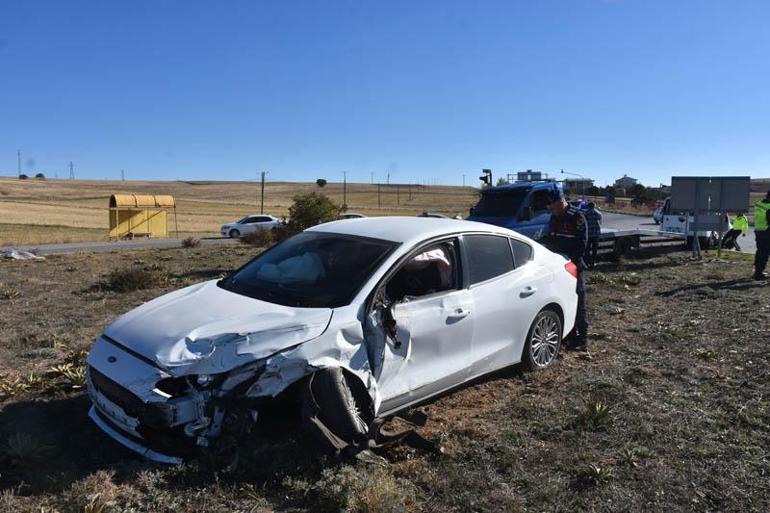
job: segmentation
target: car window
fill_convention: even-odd
[[[250,224],[256,222],[255,220],[258,218],[252,216],[244,219],[241,223],[244,224]]]
[[[305,232],[294,236],[266,251],[227,278],[218,283],[221,287],[232,292],[262,300],[287,306],[331,308],[347,305],[380,263],[397,245],[393,242],[358,236],[317,232]]]
[[[410,257],[388,281],[385,290],[388,299],[392,302],[398,302],[413,298],[434,294],[439,292],[457,289],[459,284],[456,245],[455,241],[448,241],[427,247],[414,256]]]
[[[264,216],[260,216],[253,218],[256,220],[253,222],[267,222],[272,221],[272,219],[268,217]]]
[[[531,200],[531,205],[535,214],[540,214],[548,211],[547,207],[550,191],[548,190],[538,190],[533,193]]]
[[[468,261],[466,266],[471,284],[482,282],[513,270],[514,264],[511,248],[508,237],[489,235],[465,235],[463,239]]]
[[[514,262],[516,269],[531,261],[533,254],[532,247],[527,243],[514,239],[510,239],[509,238],[514,257]]]

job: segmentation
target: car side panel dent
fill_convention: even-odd
[[[380,401],[377,383],[371,372],[362,326],[357,319],[334,327],[321,336],[311,341],[270,356],[265,362],[264,371],[260,377],[246,392],[246,397],[275,397],[292,384],[321,369],[338,367],[347,371],[358,379],[369,394],[377,411]]]

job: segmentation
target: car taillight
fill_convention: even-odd
[[[570,261],[565,264],[565,270],[574,277],[577,278],[579,273],[578,269],[575,263],[571,261]]]

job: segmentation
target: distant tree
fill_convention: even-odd
[[[24,174],[20,174],[18,178],[21,180],[25,180],[29,178],[28,175]]]
[[[298,233],[312,226],[331,221],[336,220],[342,211],[342,207],[331,199],[319,193],[313,192],[294,196],[292,205],[289,209],[289,219],[287,227],[289,233],[294,234]]]
[[[601,195],[601,191],[599,187],[595,186],[592,186],[587,189],[586,190],[586,194],[592,196],[597,196]]]
[[[637,183],[627,189],[627,195],[634,198],[643,198],[646,193],[646,189],[644,185]]]
[[[35,176],[36,180],[37,179],[45,180],[45,175],[41,172],[37,173]]]
[[[318,187],[322,188],[327,184],[327,180],[320,178],[316,180],[316,185],[317,183]]]
[[[509,183],[507,179],[508,178],[500,177],[499,177],[496,184],[498,186],[505,185]]]

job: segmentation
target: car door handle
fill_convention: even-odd
[[[520,298],[525,298],[531,296],[537,292],[537,288],[530,286],[525,287],[520,293]]]
[[[461,319],[469,315],[471,310],[467,310],[462,308],[456,308],[448,317],[452,319]]]

